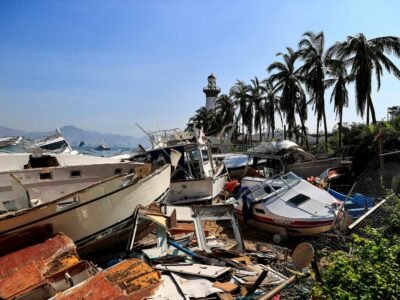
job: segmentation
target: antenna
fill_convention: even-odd
[[[146,130],[142,128],[139,124],[135,122],[136,126],[139,127],[140,130],[143,131],[150,139],[152,137],[151,133],[146,131]]]

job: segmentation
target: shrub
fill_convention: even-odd
[[[350,246],[351,252],[337,251],[325,256],[327,263],[322,272],[324,283],[314,287],[313,292],[313,297],[317,299],[398,299],[400,294],[400,201],[400,197],[392,197],[387,205],[389,214],[387,221],[381,228],[369,229],[365,229],[365,236],[354,235]]]

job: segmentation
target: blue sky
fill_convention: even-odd
[[[369,38],[386,35],[400,35],[400,1],[313,1],[309,0],[297,1],[234,1],[190,0],[172,1],[167,0],[135,1],[39,0],[35,1],[1,0],[0,8],[0,125],[27,130],[48,130],[70,124],[89,130],[134,135],[142,135],[135,122],[150,130],[179,127],[183,128],[196,109],[205,104],[205,97],[202,90],[211,71],[216,74],[218,84],[226,94],[238,78],[247,82],[255,76],[262,78],[269,76],[265,68],[279,58],[274,55],[288,46],[295,48],[304,31],[324,31],[327,46],[361,32]],[[385,73],[380,93],[372,93],[378,119],[386,118],[386,107],[400,104],[400,81]],[[350,107],[345,111],[344,122],[362,121],[356,116],[353,95],[351,91]],[[328,128],[332,128],[336,122],[332,106],[327,104]],[[308,124],[311,130],[315,131],[315,118],[310,111]]]

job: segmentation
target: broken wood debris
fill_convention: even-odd
[[[206,299],[243,299],[250,297],[255,300],[277,286],[284,287],[294,279],[285,276],[272,267],[272,263],[284,256],[284,252],[279,253],[260,247],[246,251],[233,207],[227,205],[203,206],[189,207],[191,220],[181,223],[180,216],[174,209],[169,216],[162,214],[159,207],[139,208],[133,215],[132,235],[126,251],[107,258],[104,271],[87,262],[80,260],[76,252],[75,245],[62,234],[44,242],[46,250],[42,256],[32,255],[33,262],[27,259],[25,264],[13,260],[9,262],[0,256],[0,263],[5,262],[4,267],[14,261],[17,272],[7,271],[0,265],[0,276],[19,284],[18,288],[5,295],[8,288],[4,280],[0,280],[0,296],[4,298],[26,295],[36,299],[81,299],[163,299],[167,300]],[[218,221],[230,221],[234,238],[228,238]],[[221,247],[217,241],[222,236],[230,241],[234,247],[227,247],[226,239]],[[39,246],[35,245],[23,250],[19,253],[34,253]],[[23,274],[30,274],[25,286]],[[59,239],[65,243],[59,242],[58,246],[52,245]],[[18,258],[17,252],[10,254]],[[153,236],[150,241],[147,236]],[[215,238],[210,233],[215,234]]]

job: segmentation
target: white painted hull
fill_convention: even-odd
[[[75,166],[99,164],[113,164],[121,160],[117,158],[99,157],[87,155],[81,155],[59,154],[49,154],[56,158],[59,163],[61,167],[70,166]],[[24,170],[24,165],[28,164],[31,153],[15,153],[11,154],[7,153],[0,153],[0,172],[7,172],[20,170]]]
[[[325,191],[314,186],[291,173],[279,177],[275,177],[265,180],[257,185],[249,186],[249,193],[244,193],[235,207],[239,215],[243,218],[243,209],[251,210],[246,212],[247,223],[263,230],[274,233],[285,233],[291,235],[315,235],[327,231],[331,228],[338,210],[339,204],[334,197]]]
[[[226,182],[227,178],[227,174],[223,174],[214,178],[210,177],[203,179],[191,180],[176,182],[171,182],[170,192],[168,198],[168,204],[180,204],[193,202],[200,201],[206,201],[211,200],[218,196],[222,191]]]
[[[53,167],[29,169],[21,171],[13,171],[12,173],[29,192],[30,198],[37,198],[44,202],[48,202],[87,187],[95,183],[119,174],[126,174],[133,173],[134,169],[140,165],[132,163],[116,163],[110,164],[102,164],[84,165],[64,167]],[[12,180],[9,173],[5,172],[0,172],[0,203],[5,199],[13,199]],[[43,178],[42,175],[47,173],[50,178]],[[78,176],[72,176],[73,172],[78,173]]]
[[[246,222],[246,223],[259,229],[268,232],[272,233],[276,233],[295,236],[308,236],[317,235],[330,230],[332,226],[333,219],[327,224],[321,224],[309,222],[307,226],[301,226],[288,222],[287,224],[283,224],[273,223],[277,220],[269,220],[257,219],[257,216],[255,216]],[[239,219],[243,222],[243,218],[240,210],[236,210]]]
[[[19,211],[12,216],[0,217],[0,237],[13,233],[28,229],[38,225],[51,225],[54,232],[62,232],[69,236],[73,241],[77,243],[96,235],[124,221],[128,221],[136,206],[141,205],[146,206],[165,195],[168,191],[170,183],[170,166],[166,165],[150,174],[146,177],[132,184],[126,185],[130,175],[111,178],[95,184],[78,192],[24,211]],[[59,203],[71,200],[71,204],[63,206]]]

